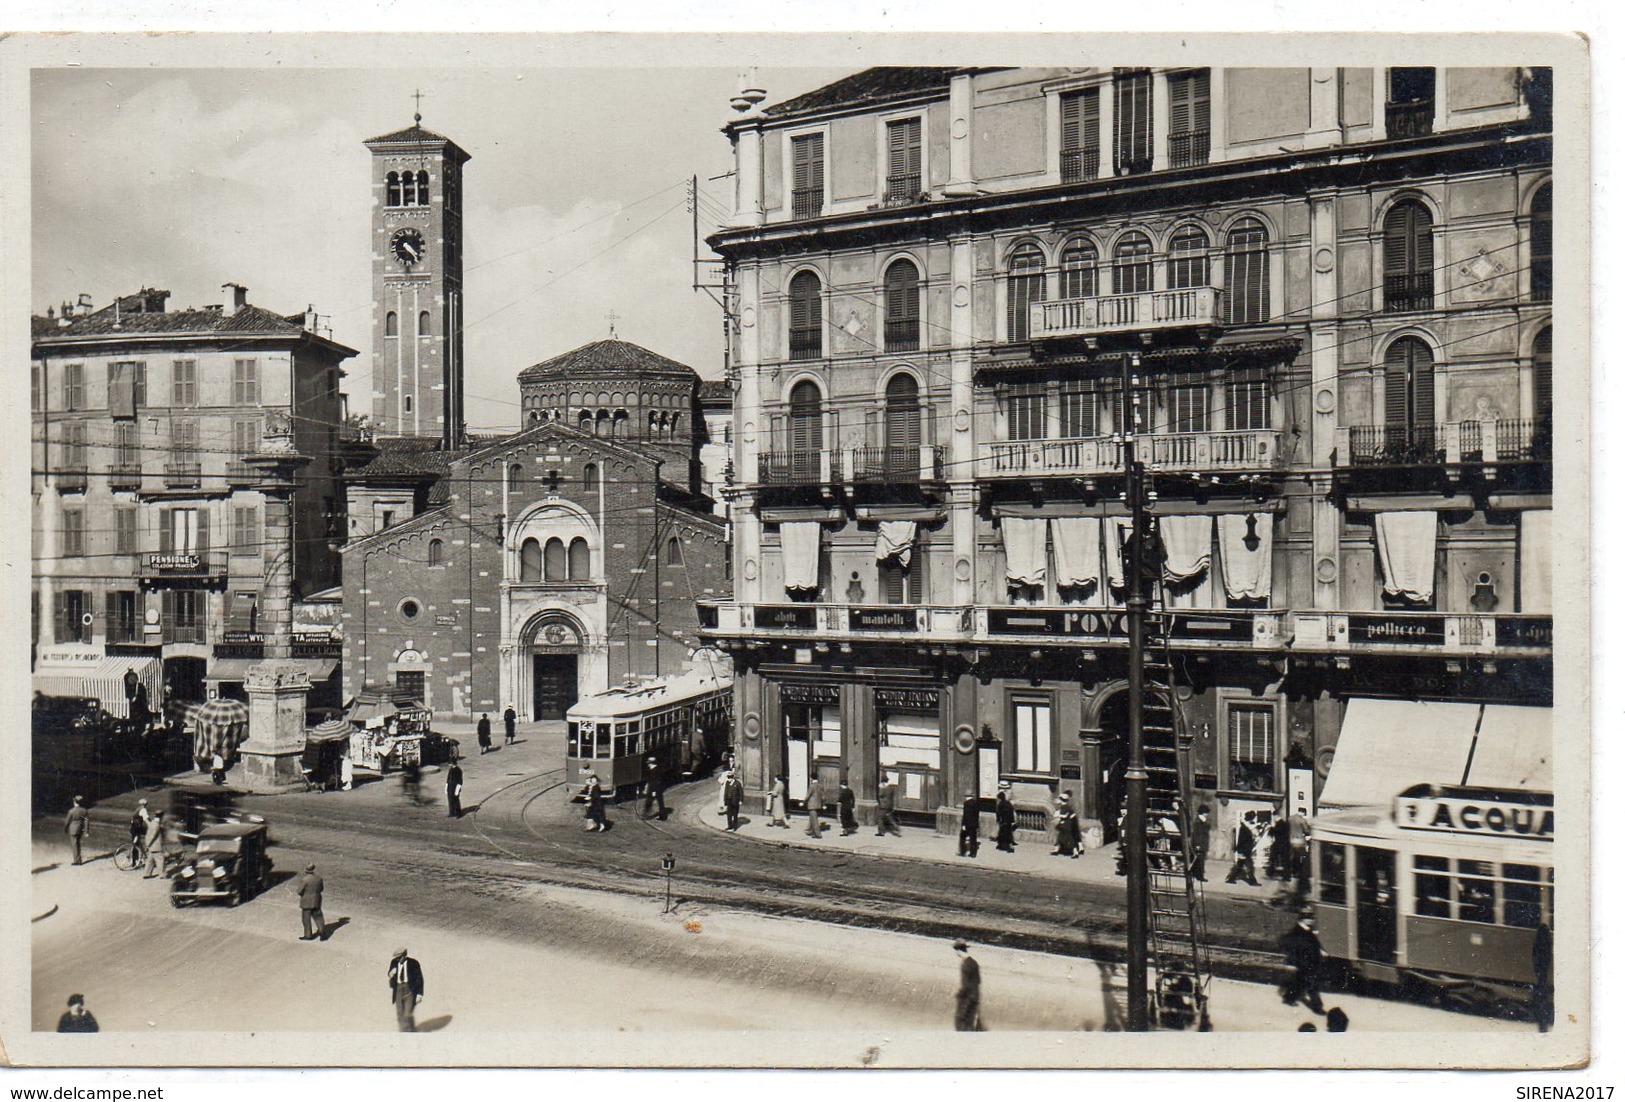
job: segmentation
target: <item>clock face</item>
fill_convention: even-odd
[[[415,228],[408,227],[397,230],[391,238],[390,250],[399,262],[409,267],[422,262],[427,253],[422,233]]]

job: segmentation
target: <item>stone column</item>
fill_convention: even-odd
[[[972,162],[972,131],[973,97],[972,78],[969,73],[958,73],[950,79],[949,113],[950,117],[949,178],[944,190],[949,197],[971,196],[976,193]]]
[[[950,527],[953,555],[953,585],[949,604],[966,605],[974,603],[975,590],[976,482],[975,462],[979,435],[992,439],[991,426],[978,426],[975,417],[974,368],[973,349],[975,340],[974,317],[975,260],[973,238],[958,235],[950,240],[950,415],[948,461],[950,504]],[[936,588],[938,599],[949,598],[944,589]]]
[[[1311,310],[1310,330],[1311,416],[1307,465],[1318,472],[1312,476],[1311,493],[1313,608],[1338,608],[1342,514],[1330,496],[1330,477],[1324,473],[1332,464],[1341,405],[1338,372],[1339,359],[1337,315],[1338,307],[1338,236],[1336,198],[1332,192],[1316,192],[1309,197],[1312,274],[1309,287]]]
[[[1169,140],[1171,117],[1171,98],[1167,72],[1158,70],[1152,74],[1152,171],[1161,171],[1168,168],[1169,158]]]
[[[242,785],[250,791],[273,791],[303,784],[301,759],[305,746],[305,709],[311,682],[302,669],[270,660],[257,664],[248,671],[245,687],[249,700],[249,737],[241,748],[243,770]]]

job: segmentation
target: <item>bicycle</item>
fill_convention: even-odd
[[[113,855],[113,860],[115,867],[123,871],[131,871],[143,867],[147,858],[146,846],[141,840],[133,840],[117,847]]]

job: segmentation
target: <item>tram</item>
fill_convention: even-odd
[[[1416,784],[1397,796],[1392,809],[1366,808],[1329,812],[1313,819],[1314,905],[1324,953],[1363,979],[1395,984],[1420,982],[1448,1001],[1481,1008],[1531,1001],[1539,980],[1550,981],[1549,935],[1553,925],[1553,802],[1550,793]],[[1546,976],[1536,975],[1544,954]]]
[[[732,682],[730,673],[693,672],[631,687],[618,688],[578,700],[567,712],[566,771],[572,785],[592,771],[607,791],[630,791],[648,777],[647,758],[656,758],[654,771],[670,780],[701,773],[720,760],[729,743],[732,709]]]

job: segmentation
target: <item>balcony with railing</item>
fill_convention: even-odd
[[[1460,655],[1546,656],[1552,653],[1552,615],[1546,614],[1457,613],[1414,611],[1317,611],[1292,613],[1292,648],[1295,652],[1410,656],[1430,654]]]
[[[162,637],[165,643],[177,643],[202,644],[207,642],[207,631],[206,624],[200,621],[185,623],[170,621],[163,625]]]
[[[939,481],[942,477],[942,447],[935,445],[917,445],[911,446],[890,445],[849,449],[845,466],[846,480],[854,484],[913,484]]]
[[[1552,433],[1550,419],[1505,419],[1495,418],[1423,425],[1372,425],[1339,427],[1336,436],[1336,466],[1346,468],[1421,467],[1451,467],[1551,460]]]
[[[831,486],[841,478],[841,455],[839,450],[830,448],[812,449],[795,449],[764,452],[758,456],[758,476],[760,485],[772,487]]]
[[[1223,318],[1224,291],[1217,287],[1197,287],[1184,289],[1095,296],[1034,303],[1031,309],[1029,328],[1031,339],[1038,339],[1219,325]]]
[[[108,475],[110,488],[116,491],[138,490],[142,483],[142,469],[139,459],[130,459],[120,460],[116,459],[109,469]]]
[[[164,465],[164,484],[171,489],[196,488],[200,486],[202,477],[201,466],[198,462],[171,462]]]
[[[1434,300],[1434,281],[1432,272],[1385,275],[1383,308],[1385,312],[1403,312],[1433,309]]]
[[[1282,432],[1272,429],[1143,434],[1136,437],[1137,457],[1153,469],[1172,471],[1254,471],[1275,469],[1283,464]],[[1115,436],[1086,437],[987,442],[978,445],[976,478],[983,479],[1091,476],[1122,471],[1122,440]]]
[[[1431,134],[1435,110],[1433,100],[1421,100],[1398,103],[1387,103],[1385,112],[1387,137],[1391,139],[1413,138]]]
[[[905,639],[929,642],[956,642],[969,637],[972,611],[966,606],[817,604],[813,603],[761,604],[722,601],[712,605],[713,622],[701,628],[702,634],[724,637],[752,636],[842,640],[867,639]]]
[[[1099,178],[1100,162],[1100,149],[1087,147],[1076,149],[1063,149],[1061,153],[1061,178],[1063,183],[1072,183],[1093,180]]]
[[[906,205],[919,202],[923,194],[922,177],[917,173],[887,175],[883,201],[886,206]]]
[[[1006,642],[1018,644],[1049,645],[1059,640],[1092,645],[1128,645],[1127,611],[1121,607],[1010,605],[976,606],[972,620],[974,641],[987,643]],[[1288,613],[1284,610],[1248,610],[1218,609],[1169,611],[1160,614],[1166,621],[1160,626],[1172,643],[1186,649],[1233,649],[1274,650],[1282,648],[1289,637]]]
[[[791,194],[792,216],[797,219],[818,217],[822,214],[824,194],[823,189],[819,188],[793,188]]]
[[[87,490],[89,478],[88,466],[82,464],[73,464],[60,466],[53,474],[53,480],[59,493],[82,492]]]
[[[1170,134],[1168,140],[1169,168],[1178,168],[1205,165],[1209,162],[1211,146],[1211,134],[1207,129]]]

